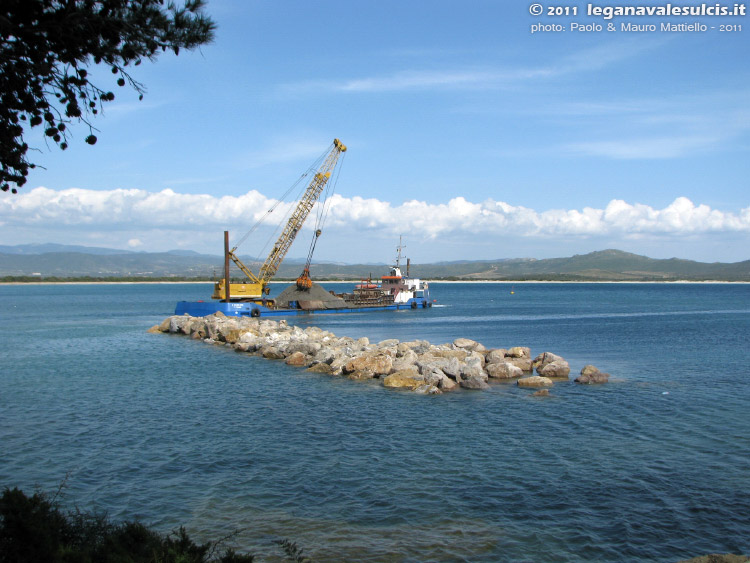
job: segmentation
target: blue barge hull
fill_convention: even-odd
[[[324,309],[270,308],[255,303],[241,302],[200,301],[196,302],[181,301],[176,304],[175,315],[187,314],[195,317],[207,316],[219,312],[227,316],[246,317],[302,316],[300,315],[354,313],[425,308],[431,307],[431,303],[427,299],[421,298],[415,298],[403,303],[378,306],[368,306]]]

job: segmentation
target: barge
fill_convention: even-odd
[[[402,273],[400,262],[400,245],[399,252],[395,265],[390,268],[388,275],[382,276],[379,282],[371,279],[363,280],[355,286],[351,292],[341,293],[326,290],[315,282],[308,288],[302,288],[297,285],[290,285],[275,298],[225,300],[217,301],[178,302],[175,311],[177,315],[205,316],[220,312],[227,316],[273,317],[280,316],[294,316],[316,314],[332,314],[403,310],[425,309],[432,306],[428,283],[418,278],[410,277],[408,261],[406,276]]]

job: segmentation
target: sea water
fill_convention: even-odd
[[[237,531],[230,544],[270,562],[283,558],[275,540],[290,539],[317,561],[670,561],[714,552],[750,553],[750,284],[431,284],[435,306],[425,310],[304,317],[288,321],[303,326],[317,325],[341,336],[427,340],[437,345],[464,336],[490,347],[530,346],[534,355],[548,350],[567,358],[573,371],[570,382],[556,383],[549,398],[536,397],[511,383],[494,383],[489,391],[461,391],[429,397],[382,388],[377,381],[363,382],[316,374],[184,337],[146,333],[146,329],[172,314],[176,300],[208,299],[211,287],[204,284],[134,285],[0,285],[0,486],[54,492],[63,484],[66,505],[106,512],[115,520],[137,518],[165,533],[183,524],[194,538],[207,542]],[[577,385],[571,379],[589,362],[612,376],[606,385]]]

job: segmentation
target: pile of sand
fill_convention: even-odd
[[[317,284],[313,283],[313,286],[308,290],[301,290],[296,285],[292,285],[283,290],[275,299],[277,307],[288,308],[290,302],[296,301],[300,309],[329,309],[347,307],[346,301],[332,294]]]

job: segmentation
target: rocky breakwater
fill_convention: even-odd
[[[489,349],[474,340],[459,338],[450,343],[437,345],[421,340],[402,342],[394,338],[371,344],[368,338],[338,337],[332,333],[316,327],[303,328],[288,325],[286,320],[275,321],[266,319],[229,317],[217,313],[206,317],[172,316],[148,330],[152,332],[181,334],[213,344],[230,346],[239,352],[247,353],[305,368],[310,371],[357,380],[379,379],[385,387],[404,389],[425,394],[436,394],[460,388],[478,390],[489,389],[489,381],[515,381],[519,387],[541,388],[536,394],[546,395],[555,381],[568,380],[571,368],[563,358],[548,351],[533,358],[528,347]],[[604,383],[608,375],[589,365],[583,369],[580,383]],[[537,376],[531,375],[536,368]]]

